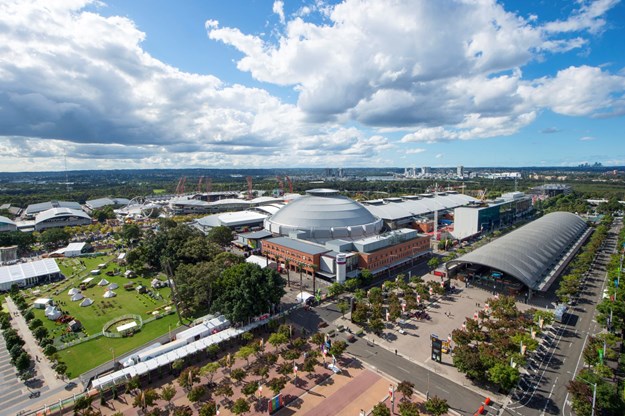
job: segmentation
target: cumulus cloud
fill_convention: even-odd
[[[581,141],[592,141],[596,140],[596,138],[591,136],[584,136],[579,139]]]
[[[0,144],[14,150],[1,153],[3,170],[19,170],[21,166],[13,165],[9,156],[26,155],[40,159],[57,155],[61,149],[74,159],[111,160],[132,160],[169,167],[186,166],[220,166],[225,164],[250,163],[284,165],[284,153],[290,153],[289,163],[309,164],[307,157],[314,157],[329,149],[339,157],[355,155],[374,157],[385,145],[364,134],[337,124],[310,124],[300,109],[279,99],[263,89],[225,83],[215,76],[183,72],[154,58],[144,51],[141,45],[146,36],[129,18],[116,16],[104,17],[85,8],[94,4],[89,0],[62,2],[7,0],[0,5],[0,114]],[[220,24],[215,20],[208,20],[205,25],[208,31]],[[318,143],[306,149],[301,144],[310,142]],[[274,8],[282,11],[278,1]]]
[[[402,153],[411,154],[417,154],[422,153],[426,151],[426,149],[422,148],[411,148]]]
[[[550,134],[559,133],[561,130],[557,128],[553,127],[548,127],[541,130],[540,131],[541,133],[546,134]]]
[[[524,79],[521,68],[530,62],[548,59],[549,55],[583,49],[588,45],[587,34],[600,32],[606,25],[604,16],[617,2],[613,0],[582,1],[566,20],[540,23],[535,15],[526,18],[504,9],[503,5],[494,1],[468,2],[451,0],[425,1],[346,0],[323,10],[321,23],[311,18],[305,19],[311,12],[296,14],[287,23],[277,41],[243,33],[237,28],[215,26],[208,30],[209,37],[234,47],[244,54],[236,66],[260,81],[294,87],[298,94],[298,106],[310,120],[353,120],[375,128],[399,128],[414,129],[412,137],[404,137],[405,141],[453,140],[490,137],[514,133],[534,120],[538,111],[549,109],[561,114],[580,116],[608,116],[621,114],[624,77],[586,66],[563,69],[555,75],[536,79]]]
[[[281,23],[285,23],[284,6],[284,2],[279,0],[275,0],[273,4],[273,11],[279,18]]]

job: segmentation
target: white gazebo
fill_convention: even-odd
[[[98,283],[99,286],[105,286],[109,284],[109,282],[105,279],[101,279]]]
[[[104,293],[103,297],[106,298],[111,298],[116,296],[116,293],[110,290],[108,290]]]
[[[109,283],[108,290],[113,290],[119,288],[118,284],[114,283],[111,283],[110,285]]]
[[[68,295],[71,296],[75,295],[76,294],[80,293],[80,290],[76,288],[72,288],[68,291]]]

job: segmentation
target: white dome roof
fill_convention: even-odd
[[[299,238],[322,241],[338,238],[361,238],[379,233],[383,226],[383,221],[375,216],[359,203],[346,197],[339,195],[338,191],[329,189],[315,189],[307,191],[306,195],[291,202],[265,221],[265,228],[273,233],[287,236],[292,232],[298,233]]]

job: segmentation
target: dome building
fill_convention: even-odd
[[[307,195],[298,198],[281,209],[272,216],[264,221],[264,228],[275,235],[286,236],[322,243],[336,239],[358,239],[373,236],[380,233],[384,225],[383,220],[374,215],[361,204],[344,196],[340,195],[338,191],[330,189],[313,189],[307,191]]]

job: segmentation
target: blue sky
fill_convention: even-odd
[[[444,166],[570,166],[586,162],[625,166],[625,47],[625,5],[617,0],[541,1],[394,1],[376,0],[314,1],[190,0],[183,2],[140,0],[91,1],[87,0],[0,0],[0,134],[0,168],[4,171],[63,170],[66,156],[68,169],[269,167]]]

